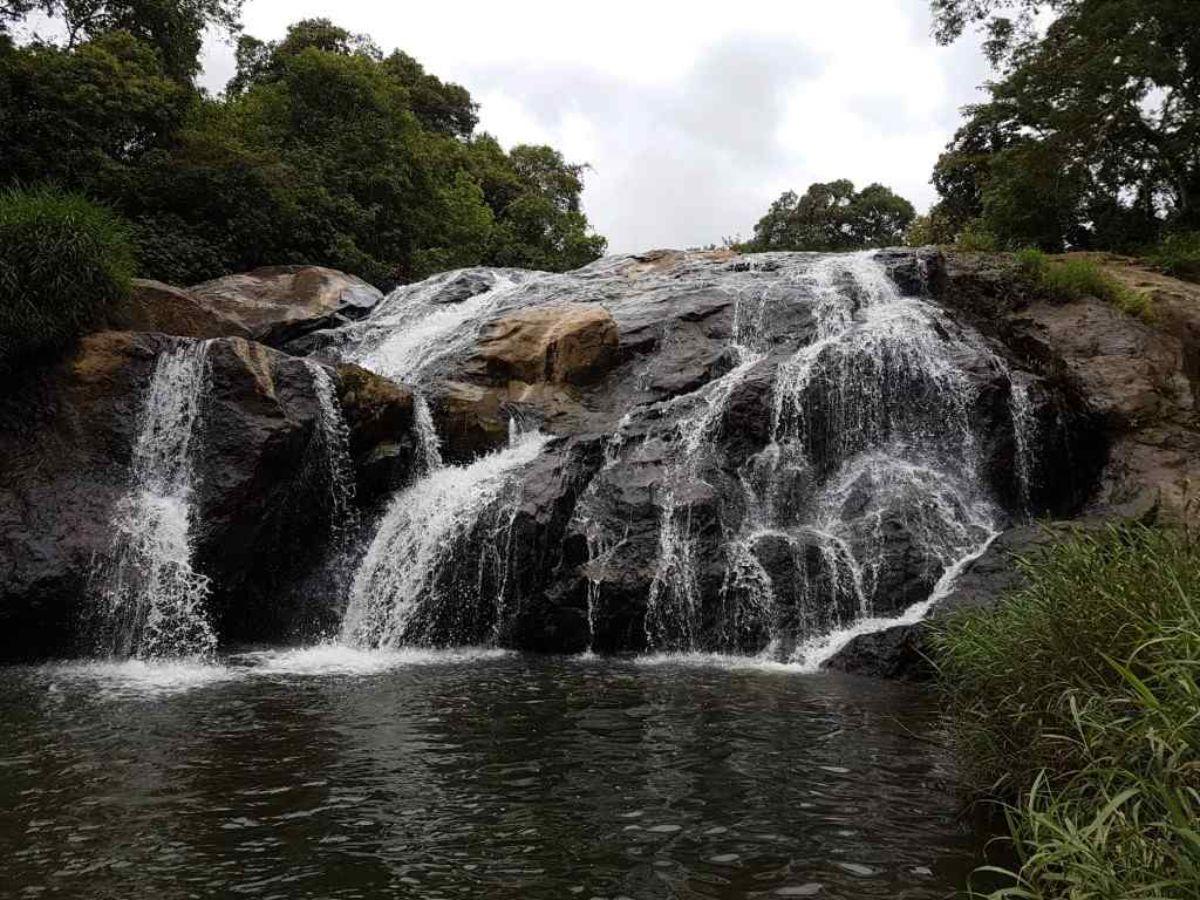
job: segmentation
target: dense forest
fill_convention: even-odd
[[[602,255],[606,240],[592,233],[579,204],[584,166],[571,163],[550,146],[518,146],[507,151],[490,135],[476,131],[477,107],[466,88],[442,81],[401,50],[385,53],[369,39],[319,18],[298,22],[277,43],[239,36],[236,73],[223,96],[211,97],[195,84],[204,29],[237,34],[241,0],[3,0],[0,4],[0,188],[59,188],[102,203],[120,216],[134,242],[139,275],[186,284],[264,264],[315,263],[350,271],[384,287],[454,267],[486,263],[566,271]],[[61,26],[64,39],[17,41],[13,34],[36,16]]]

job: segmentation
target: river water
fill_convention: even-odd
[[[165,897],[209,896],[298,897],[544,898],[951,897],[979,861],[980,837],[961,821],[955,774],[933,698],[915,687],[824,675],[803,675],[779,666],[691,657],[638,660],[536,658],[487,650],[370,652],[333,647],[254,652],[224,658],[220,665],[89,663],[0,670],[0,896]]]

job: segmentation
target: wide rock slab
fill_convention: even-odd
[[[479,340],[477,362],[488,378],[502,382],[516,380],[528,383],[584,384],[594,382],[616,362],[619,340],[617,324],[606,308],[593,304],[565,303],[522,310],[492,322]]]

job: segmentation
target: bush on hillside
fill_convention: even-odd
[[[934,637],[935,654],[956,741],[980,790],[1010,800],[1009,821],[1021,866],[1013,885],[993,897],[1180,897],[1200,883],[1200,639],[1200,541],[1184,530],[1115,525],[1100,533],[1080,533],[1022,563],[1028,584],[992,610],[970,612],[941,626]]]
[[[1200,232],[1182,232],[1167,236],[1149,255],[1149,261],[1167,274],[1179,278],[1200,281]]]
[[[63,345],[85,329],[101,322],[105,312],[128,295],[135,265],[133,246],[126,224],[111,212],[80,197],[47,187],[28,190],[10,190],[0,193],[0,368],[6,368],[27,355]]]

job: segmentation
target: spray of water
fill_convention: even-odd
[[[342,628],[342,640],[360,646],[396,647],[406,644],[472,642],[475,622],[460,619],[485,598],[479,595],[480,562],[489,552],[488,546],[467,543],[484,513],[493,510],[513,481],[514,473],[537,457],[548,438],[535,432],[522,435],[515,444],[463,466],[446,466],[433,471],[393,499],[354,579]],[[502,572],[488,584],[504,583]]]
[[[113,543],[93,575],[99,609],[101,650],[111,656],[125,658],[207,657],[213,653],[217,642],[204,605],[209,594],[209,579],[192,567],[192,530],[193,452],[201,409],[208,382],[208,342],[189,342],[159,356],[143,403],[129,474],[129,487],[113,511]]]

